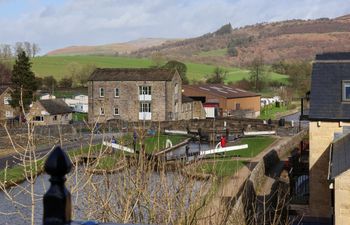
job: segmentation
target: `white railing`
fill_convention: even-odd
[[[139,112],[139,120],[151,120],[152,118],[152,113],[150,112]]]
[[[121,150],[124,151],[131,153],[134,153],[134,150],[125,146],[124,146],[114,143],[104,141],[103,144],[103,145],[114,148],[115,149]]]
[[[231,146],[227,147],[211,149],[211,150],[202,151],[201,150],[200,155],[204,155],[220,153],[224,152],[233,151],[244,149],[247,149],[248,148],[248,144],[244,144],[244,145]]]
[[[152,100],[152,96],[150,95],[139,95],[139,101],[151,101]]]

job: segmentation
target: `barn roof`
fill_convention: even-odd
[[[260,94],[244,90],[231,85],[217,84],[204,84],[202,85],[183,85],[184,93],[186,96],[186,90],[190,90],[195,91],[199,94],[194,95],[192,94],[189,96],[201,96],[204,94],[210,94],[229,99],[232,98],[236,98],[251,97],[260,96]]]
[[[316,56],[316,60],[313,64],[311,84],[310,105],[309,120],[319,120],[346,121],[350,120],[350,104],[342,101],[342,81],[346,80],[350,80],[350,53],[324,53]]]
[[[46,100],[39,100],[39,102],[47,112],[51,115],[64,114],[68,113],[72,113],[72,110],[63,100],[59,99],[48,99]]]
[[[168,70],[155,68],[102,68],[97,68],[91,75],[89,78],[90,81],[169,81],[173,79],[175,73]]]

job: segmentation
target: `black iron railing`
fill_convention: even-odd
[[[79,222],[77,221],[72,221],[71,214],[72,210],[71,195],[69,191],[65,186],[66,176],[71,170],[72,164],[68,156],[60,147],[56,147],[50,154],[46,161],[44,166],[45,172],[50,175],[50,180],[49,180],[51,184],[43,199],[44,208],[43,219],[43,224],[46,225],[94,225],[103,224],[98,222],[90,221]],[[105,225],[118,225],[113,223],[102,223]]]

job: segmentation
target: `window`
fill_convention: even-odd
[[[139,95],[151,95],[151,86],[139,86]]]
[[[236,110],[240,110],[240,103],[236,103]]]
[[[115,88],[115,97],[119,97],[119,89],[117,88]]]
[[[57,120],[57,116],[56,114],[53,118],[54,122],[55,121]]]
[[[13,112],[11,111],[6,111],[5,113],[5,117],[8,118],[12,118],[13,116]]]
[[[177,94],[178,94],[178,84],[176,82],[175,87],[174,93]]]
[[[114,109],[114,115],[119,115],[119,109],[120,108],[116,107]]]
[[[105,92],[104,94],[104,88],[99,88],[99,91],[100,97],[104,97]]]
[[[350,101],[350,81],[343,81],[342,84],[342,92],[343,90],[342,96],[342,100],[345,101]]]
[[[104,110],[105,109],[101,107],[100,110],[100,115],[104,115],[105,114]]]
[[[43,116],[36,116],[32,119],[35,121],[44,121],[44,120]]]
[[[146,103],[142,102],[141,104],[140,102],[140,112],[151,112],[151,103]]]
[[[10,103],[8,102],[12,100],[11,97],[4,97],[4,104],[7,105]]]

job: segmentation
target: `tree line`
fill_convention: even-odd
[[[38,44],[34,43],[30,43],[30,42],[25,41],[23,42],[17,42],[13,45],[5,44],[0,44],[0,58],[7,59],[9,59],[15,57],[21,53],[21,52],[25,52],[27,56],[35,58],[34,57],[40,52],[40,48]]]

